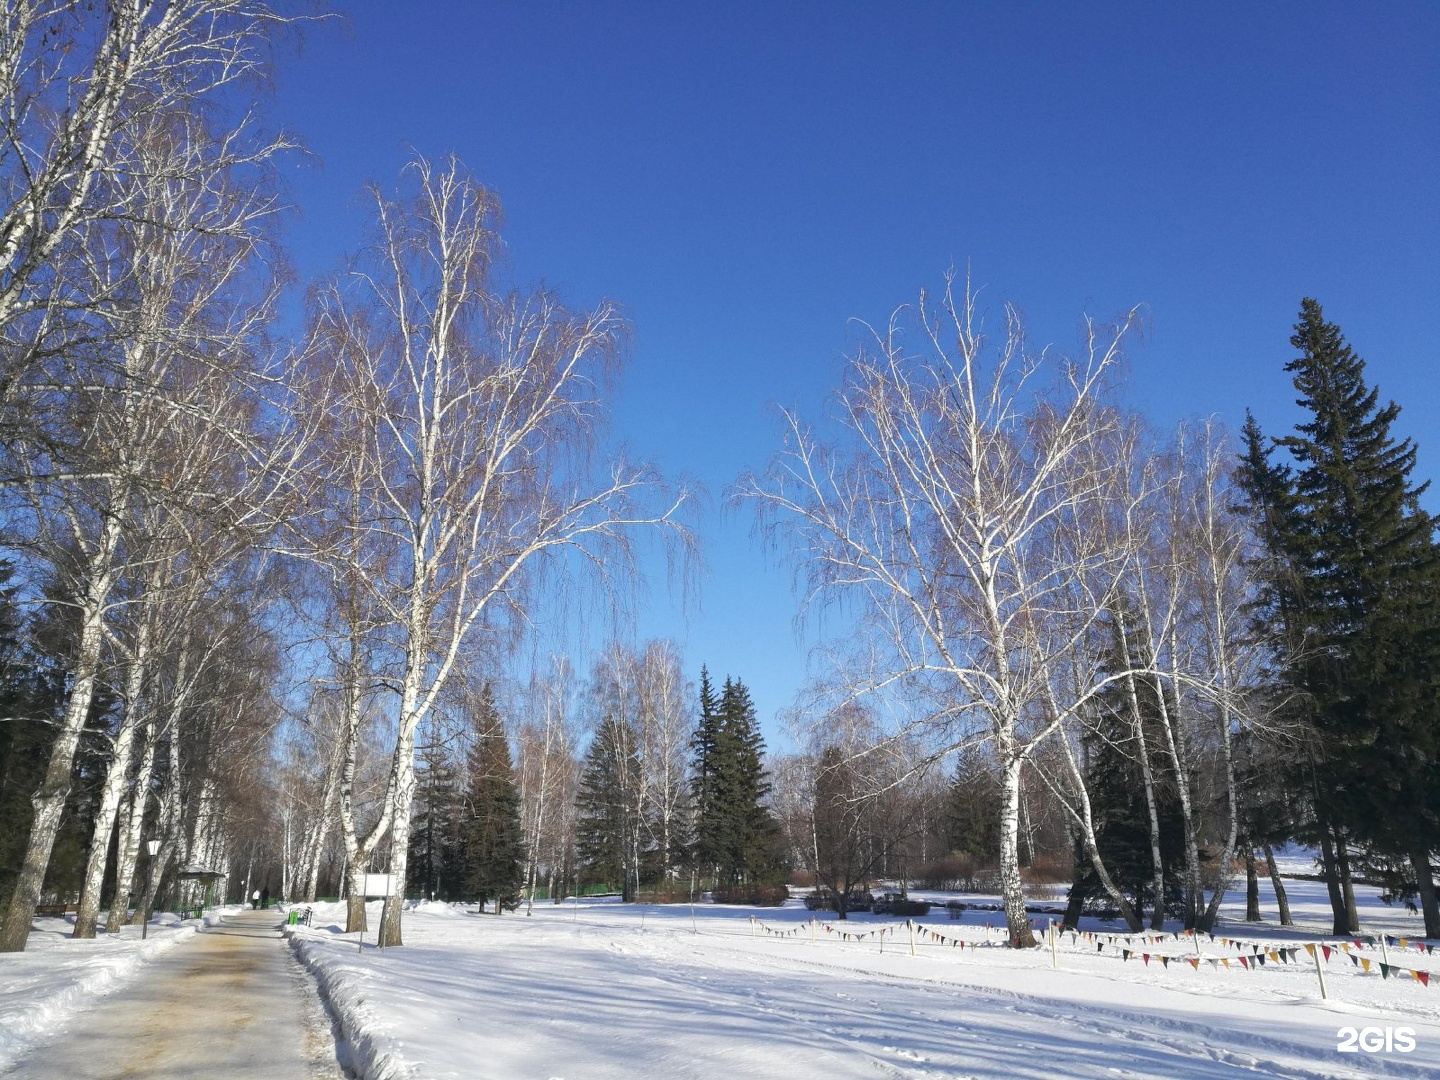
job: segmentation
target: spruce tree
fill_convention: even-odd
[[[640,818],[641,767],[634,730],[624,719],[606,716],[599,723],[583,763],[576,803],[576,847],[583,877],[587,882],[619,885],[624,903],[634,901],[639,884],[642,826]]]
[[[420,747],[416,794],[413,806],[407,865],[407,893],[417,893],[426,899],[446,899],[462,882],[452,879],[447,872],[453,865],[454,830],[452,825],[458,805],[455,769],[441,744],[431,742]]]
[[[976,748],[965,748],[959,754],[949,792],[947,831],[950,848],[954,852],[966,855],[980,866],[993,867],[998,864],[1000,853],[999,827],[1001,794],[1000,779],[995,769]]]
[[[722,856],[721,832],[724,823],[717,803],[723,721],[719,699],[716,695],[706,667],[702,666],[699,690],[699,712],[696,728],[691,740],[692,766],[691,786],[693,822],[692,862],[701,875],[714,875]]]
[[[1279,519],[1271,550],[1292,570],[1290,578],[1271,582],[1279,605],[1295,623],[1287,663],[1289,677],[1311,702],[1320,755],[1315,767],[1314,798],[1324,844],[1328,825],[1338,845],[1334,859],[1344,873],[1347,844],[1353,839],[1384,855],[1403,855],[1413,866],[1429,935],[1440,935],[1440,922],[1428,853],[1440,844],[1435,811],[1437,756],[1437,663],[1440,659],[1440,625],[1435,586],[1440,573],[1433,522],[1417,503],[1426,485],[1411,486],[1416,453],[1414,444],[1391,433],[1400,408],[1392,401],[1380,407],[1378,389],[1366,384],[1363,360],[1346,344],[1338,326],[1325,321],[1319,303],[1306,298],[1290,344],[1300,352],[1287,366],[1308,416],[1293,435],[1277,440],[1295,462],[1293,476],[1247,468],[1253,490],[1289,479],[1293,510]]]
[[[692,744],[697,867],[714,875],[717,884],[726,886],[759,882],[778,874],[782,861],[780,831],[764,802],[769,793],[769,779],[763,763],[764,745],[750,693],[741,681],[727,678],[717,699],[706,670],[702,669],[700,698],[701,710]]]
[[[514,778],[508,738],[487,683],[475,719],[475,737],[468,758],[469,784],[468,826],[466,838],[467,885],[478,896],[481,911],[492,897],[496,903],[496,914],[518,907],[524,868],[524,843],[520,812],[520,799]]]

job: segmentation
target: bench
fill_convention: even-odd
[[[58,903],[60,904],[38,904],[35,909],[35,917],[62,917],[67,914],[77,913],[78,909],[76,904]]]

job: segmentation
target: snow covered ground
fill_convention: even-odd
[[[63,1024],[73,1011],[92,1002],[96,996],[115,992],[129,982],[148,960],[190,938],[203,922],[195,920],[182,921],[173,914],[155,914],[144,941],[139,926],[124,926],[118,935],[100,934],[95,940],[72,940],[73,917],[36,919],[24,953],[0,953],[0,1072],[4,1072],[31,1044],[43,1041],[49,1033]],[[204,923],[216,922],[224,911],[207,911]]]
[[[349,1057],[364,1078],[529,1078],[572,1080],[674,1076],[809,1080],[882,1077],[1028,1080],[1059,1077],[1440,1077],[1440,980],[1421,986],[1407,972],[1440,973],[1440,956],[1417,949],[1418,917],[1380,903],[1371,890],[1360,890],[1363,930],[1408,940],[1333,951],[1324,965],[1329,1000],[1321,1001],[1314,960],[1303,950],[1281,959],[1269,951],[1323,939],[1329,909],[1320,883],[1288,880],[1297,930],[1277,927],[1267,881],[1261,881],[1266,924],[1243,924],[1243,897],[1234,897],[1215,941],[1174,936],[1146,943],[1094,922],[1084,926],[1096,936],[1063,939],[1054,970],[1049,949],[1018,953],[1003,947],[998,915],[974,910],[957,923],[938,908],[921,920],[913,948],[905,920],[867,915],[815,923],[798,903],[779,909],[627,906],[608,901],[536,906],[534,915],[478,916],[442,904],[424,904],[406,914],[405,948],[382,951],[340,933],[341,905],[319,905],[315,928],[296,930],[292,943],[321,984],[350,1042]],[[94,996],[122,989],[148,959],[188,938],[197,925],[162,916],[143,944],[137,927],[89,943],[70,940],[68,920],[40,920],[27,953],[0,955],[0,1071]],[[1256,968],[1256,945],[1268,954]]]
[[[1243,894],[1216,936],[1253,943],[1238,945],[1172,936],[1158,943],[1103,936],[1064,939],[1053,970],[1051,950],[1006,950],[982,911],[953,923],[940,908],[921,920],[913,957],[905,920],[865,915],[825,928],[794,902],[782,909],[626,906],[604,901],[536,906],[534,915],[479,916],[434,903],[406,913],[404,948],[381,951],[339,933],[340,905],[317,907],[315,927],[295,932],[293,946],[318,977],[351,1043],[351,1061],[367,1077],[596,1079],[666,1077],[842,1080],[881,1077],[1027,1080],[1031,1078],[1440,1077],[1440,980],[1421,986],[1408,971],[1440,972],[1440,955],[1397,944],[1335,950],[1324,964],[1329,1000],[1321,1001],[1315,962],[1304,950],[1257,965],[1253,952],[1318,940],[1328,912],[1322,884],[1288,881],[1300,930],[1280,932],[1265,884],[1266,926],[1243,924]],[[1366,889],[1363,929],[1409,937],[1419,931],[1418,918],[1383,905]],[[1383,978],[1378,964],[1388,957],[1392,977]],[[1350,958],[1370,960],[1368,974]]]

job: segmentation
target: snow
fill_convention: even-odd
[[[1050,949],[1005,949],[997,913],[975,910],[953,922],[940,907],[921,920],[912,957],[909,928],[903,919],[865,915],[816,923],[797,901],[779,909],[623,905],[611,900],[536,906],[533,914],[482,915],[443,903],[414,904],[406,912],[403,949],[374,948],[380,902],[368,906],[372,929],[363,946],[343,932],[343,904],[316,904],[314,926],[288,929],[292,947],[315,975],[348,1044],[348,1058],[362,1080],[477,1077],[594,1080],[658,1076],[769,1080],[843,1080],[878,1077],[989,1080],[1273,1076],[1314,1079],[1440,1076],[1440,977],[1427,988],[1407,977],[1380,977],[1383,956],[1398,969],[1440,973],[1440,955],[1417,950],[1418,916],[1381,904],[1372,889],[1358,888],[1363,930],[1407,938],[1408,945],[1349,947],[1372,964],[1368,975],[1338,949],[1324,965],[1330,1000],[1321,1001],[1314,961],[1304,952],[1256,970],[1239,969],[1240,955],[1323,939],[1329,911],[1321,882],[1286,881],[1299,928],[1277,927],[1267,879],[1262,881],[1265,924],[1243,923],[1243,893],[1231,896],[1215,941],[1201,937],[1197,970],[1195,938],[1172,935],[1159,942],[1124,941],[1119,927],[1087,922],[1081,928],[1100,936],[1062,939],[1054,971]],[[90,998],[122,988],[154,956],[186,939],[199,924],[161,915],[142,944],[137,927],[92,941],[73,942],[66,919],[41,919],[25,953],[0,955],[0,1073]],[[1336,1042],[1345,1027],[1381,1029],[1380,1050],[1341,1053]],[[1414,1051],[1383,1050],[1383,1030],[1411,1029]]]
[[[1018,952],[1003,947],[998,914],[974,911],[953,922],[940,907],[916,922],[936,934],[980,946],[958,948],[921,933],[912,956],[905,920],[863,915],[825,927],[794,901],[783,909],[627,905],[594,901],[536,906],[533,914],[472,915],[446,905],[424,904],[406,911],[403,948],[380,950],[342,933],[343,905],[316,905],[314,927],[291,930],[292,946],[318,979],[349,1042],[353,1066],[366,1080],[489,1076],[597,1080],[654,1076],[818,1080],[885,1077],[1027,1080],[1037,1078],[1286,1076],[1300,1078],[1440,1075],[1440,977],[1427,988],[1407,977],[1381,978],[1379,946],[1351,950],[1375,962],[1367,975],[1338,949],[1324,966],[1330,999],[1321,1001],[1314,962],[1303,950],[1294,960],[1243,971],[1235,960],[1254,951],[1201,937],[1198,971],[1185,959],[1197,954],[1194,938],[1171,936],[1157,944],[1130,943],[1137,955],[1125,962],[1120,938],[1063,939],[1054,971],[1049,948]],[[1319,940],[1328,909],[1321,883],[1286,881],[1297,918],[1312,925],[1291,930],[1243,923],[1243,894],[1233,897],[1217,935],[1275,947]],[[1412,1028],[1414,1051],[1338,1052],[1338,1031],[1344,1027]],[[1384,905],[1362,888],[1364,930],[1418,935],[1419,918]],[[1440,973],[1440,959],[1411,945],[1387,951],[1396,967]],[[379,916],[378,902],[369,907],[372,928]],[[1117,932],[1092,921],[1084,930]]]
[[[61,1026],[74,1011],[92,1002],[95,997],[116,991],[132,980],[146,962],[191,937],[200,926],[217,923],[224,910],[207,911],[203,920],[182,920],[170,913],[153,915],[145,940],[140,926],[124,926],[118,935],[99,933],[93,941],[72,939],[74,916],[35,919],[24,953],[0,953],[0,1072],[4,1072],[23,1052]]]

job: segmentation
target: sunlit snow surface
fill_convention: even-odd
[[[403,948],[380,951],[339,933],[340,905],[320,905],[313,929],[298,932],[294,946],[319,977],[352,1043],[352,1059],[367,1077],[599,1079],[667,1077],[842,1080],[846,1078],[1255,1077],[1440,1076],[1440,985],[1363,973],[1338,951],[1325,966],[1330,1000],[1321,1002],[1314,963],[1303,951],[1296,962],[1246,971],[1233,961],[1241,951],[1202,939],[1201,956],[1231,958],[1231,968],[1190,965],[1194,941],[1174,938],[1134,949],[1154,954],[1123,961],[1117,948],[1066,938],[1053,971],[1050,949],[1017,952],[1000,947],[1001,934],[984,925],[998,916],[973,911],[964,923],[951,922],[939,907],[919,923],[947,937],[996,945],[965,950],[918,935],[914,957],[904,920],[865,915],[812,932],[798,903],[777,909],[646,907],[599,902],[535,905],[534,914],[477,915],[430,903],[406,912]],[[1329,911],[1321,884],[1288,882],[1299,931],[1280,934],[1266,885],[1264,926],[1228,920],[1217,934],[1275,944],[1319,939]],[[1337,1033],[1345,1027],[1413,1028],[1414,1051],[1338,1053]],[[1420,929],[1417,917],[1381,905],[1368,890],[1362,898],[1363,930],[1409,936]],[[1388,953],[1396,967],[1440,972],[1440,954],[1426,955],[1412,947]],[[845,941],[839,933],[859,934],[893,926],[892,935]],[[800,931],[784,938],[751,925],[752,913],[775,932]],[[1243,915],[1243,894],[1226,912]],[[1356,953],[1380,961],[1378,947]]]

